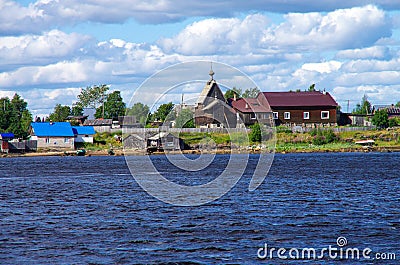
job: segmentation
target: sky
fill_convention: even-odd
[[[129,102],[135,91],[145,80],[162,69],[180,63],[195,61],[214,61],[233,66],[249,76],[262,91],[274,91],[305,90],[313,83],[317,89],[329,91],[345,111],[351,111],[366,93],[371,104],[391,104],[400,101],[400,1],[384,0],[371,1],[359,0],[336,1],[286,0],[209,1],[165,0],[113,0],[60,0],[18,1],[0,0],[0,97],[12,97],[14,93],[20,94],[27,102],[33,116],[44,116],[50,114],[56,104],[71,105],[83,87],[108,83],[111,90],[120,90],[125,101]],[[204,72],[204,79],[208,79],[208,72]],[[214,77],[218,82],[218,71]]]

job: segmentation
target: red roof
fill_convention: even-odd
[[[337,103],[328,92],[322,92],[316,91],[310,92],[263,92],[264,95],[271,107],[299,107],[322,106],[330,106],[335,107],[338,105]]]
[[[253,113],[251,112],[258,113],[262,113],[269,112],[268,108],[264,106],[259,102],[257,98],[241,98],[235,101],[233,100],[231,101],[232,107],[239,111],[243,113]]]

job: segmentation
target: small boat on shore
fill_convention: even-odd
[[[359,140],[361,141],[356,141],[355,144],[359,144],[364,146],[368,146],[369,144],[369,146],[375,144],[375,141],[373,140]]]
[[[86,150],[84,149],[80,149],[76,151],[76,155],[79,156],[85,156],[86,152]]]

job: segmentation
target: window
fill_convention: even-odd
[[[273,117],[274,119],[278,119],[279,117],[278,116],[278,112],[273,112]]]
[[[252,119],[256,119],[256,117],[255,113],[250,113],[250,118]]]
[[[49,138],[45,138],[45,143],[48,144],[50,143],[50,139]]]
[[[308,112],[303,112],[303,119],[310,119],[310,113]]]
[[[284,112],[284,119],[290,119],[290,112]]]
[[[64,138],[64,143],[69,143],[69,138]]]
[[[329,111],[321,111],[321,119],[329,119]]]

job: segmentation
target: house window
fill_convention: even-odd
[[[255,113],[250,113],[250,118],[252,119],[256,119],[256,117]]]
[[[45,143],[48,144],[50,143],[50,139],[49,138],[45,138]]]
[[[329,111],[321,111],[321,119],[329,119]]]
[[[278,112],[273,112],[273,117],[274,119],[278,119],[279,117]]]
[[[303,112],[303,119],[310,119],[310,113],[308,112]]]
[[[284,119],[290,119],[290,112],[284,112]]]
[[[69,138],[64,138],[64,143],[69,143]]]

